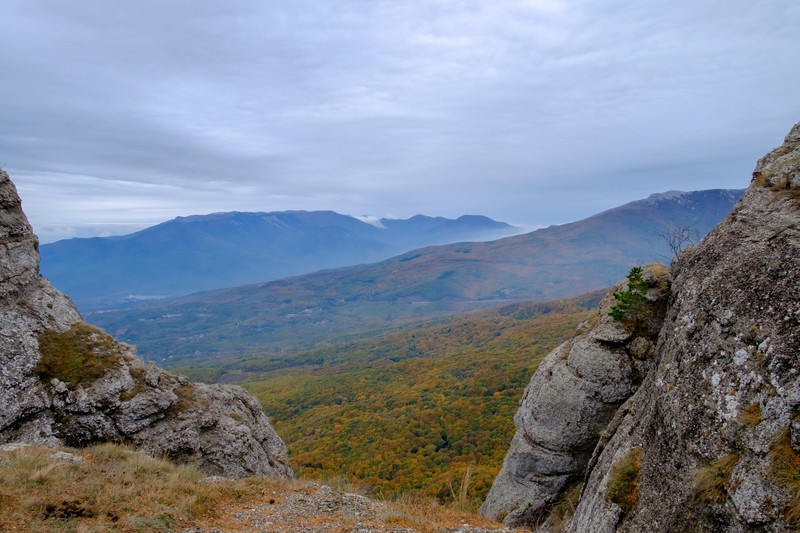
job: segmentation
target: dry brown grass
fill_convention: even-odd
[[[584,483],[580,481],[573,484],[566,489],[552,509],[544,522],[538,528],[544,531],[563,533],[568,531],[566,526],[569,519],[573,516],[578,504]]]
[[[641,449],[635,448],[629,451],[625,456],[612,467],[610,474],[607,492],[606,496],[608,500],[618,505],[626,514],[636,508],[638,501],[639,472],[641,465]]]
[[[733,470],[739,460],[739,455],[735,453],[731,453],[724,456],[706,467],[700,468],[696,471],[695,478],[695,497],[702,502],[711,503],[722,503],[726,501],[728,495],[727,488]]]
[[[782,433],[773,445],[770,453],[772,460],[772,478],[786,490],[789,496],[789,501],[783,510],[783,516],[789,522],[796,525],[800,523],[800,456],[792,449],[788,430]]]
[[[448,528],[460,528],[466,522],[474,526],[490,528],[501,526],[498,523],[483,517],[439,505],[435,500],[414,495],[403,495],[385,503],[385,509],[381,517],[382,522],[391,526],[412,528],[423,533],[433,533]]]
[[[27,447],[11,452],[0,453],[0,531],[20,530],[41,532],[98,531],[161,531],[174,526],[188,527],[205,518],[214,516],[221,508],[234,502],[241,504],[259,499],[265,487],[271,487],[274,481],[250,479],[220,483],[202,483],[202,474],[191,468],[178,466],[116,445],[105,444],[73,452],[84,457],[83,463],[60,463],[49,459],[54,450],[37,447]]]
[[[738,418],[739,421],[749,427],[754,427],[762,421],[763,417],[761,407],[758,402],[754,402],[746,407],[739,413]]]
[[[168,529],[201,528],[240,532],[246,526],[241,517],[241,513],[269,504],[266,513],[275,513],[282,502],[295,498],[295,492],[313,497],[320,488],[303,480],[291,481],[274,478],[211,482],[204,481],[204,475],[192,468],[173,464],[118,445],[104,444],[80,450],[65,450],[85,459],[80,463],[59,462],[50,457],[56,450],[31,446],[8,452],[0,452],[0,531],[63,532],[162,532]],[[402,526],[425,532],[434,532],[446,528],[459,528],[465,523],[490,528],[501,525],[476,515],[441,506],[431,499],[403,496],[392,501],[373,504],[380,510],[378,520],[369,522],[378,529]],[[344,509],[338,516],[318,518],[331,531],[330,524],[340,524],[345,532],[351,530],[357,519]],[[364,490],[342,479],[332,481],[338,491],[356,493]]]
[[[336,475],[334,476],[324,476],[314,479],[314,482],[330,487],[335,490],[341,492],[366,496],[370,495],[370,488],[343,475]]]

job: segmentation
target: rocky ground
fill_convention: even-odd
[[[325,532],[329,533],[362,532],[410,533],[416,532],[479,533],[489,532],[508,533],[514,531],[479,516],[453,512],[443,509],[432,510],[427,502],[415,503],[409,500],[397,502],[380,502],[358,494],[343,492],[312,482],[296,482],[285,488],[280,487],[264,492],[264,502],[244,508],[236,505],[232,506],[200,528],[175,529],[175,533],[292,532]]]

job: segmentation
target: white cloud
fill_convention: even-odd
[[[530,225],[562,222],[661,190],[745,186],[752,166],[800,117],[800,71],[795,70],[800,4],[783,0],[720,2],[608,0],[604,2],[540,0],[374,2],[303,0],[266,2],[142,1],[111,6],[99,0],[47,1],[11,0],[3,4],[6,28],[0,36],[0,163],[12,171],[33,220],[43,227],[151,223],[178,215],[227,210],[333,209],[344,212],[447,215],[478,213]]]

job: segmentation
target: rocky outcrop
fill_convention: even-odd
[[[800,266],[800,123],[787,136],[785,144],[758,162],[751,186],[735,209],[698,247],[683,254],[673,282],[672,301],[658,344],[658,364],[633,399],[633,406],[605,448],[591,474],[571,526],[577,531],[679,531],[691,521],[694,531],[797,531],[800,521],[800,426]],[[634,508],[625,514],[607,498],[607,488],[614,476],[614,465],[631,449],[641,450]]]
[[[682,252],[673,266],[668,308],[641,385],[611,419],[607,410],[587,401],[568,404],[557,418],[573,418],[577,412],[609,422],[583,471],[573,474],[586,480],[574,514],[565,526],[568,531],[590,532],[743,531],[797,531],[800,526],[800,123],[793,128],[783,145],[758,162],[750,188],[730,215],[697,246]],[[530,403],[528,392],[517,416],[518,423],[552,407],[542,401]],[[529,502],[546,510],[554,496],[542,505],[540,492],[527,491]],[[548,521],[528,515],[526,524],[548,530]],[[532,441],[550,434],[533,427]],[[542,386],[542,377],[534,377],[529,387]],[[609,356],[598,353],[595,365]],[[508,484],[500,475],[494,484]]]
[[[5,172],[0,172],[0,443],[29,442],[38,444],[80,446],[105,441],[128,443],[156,455],[166,456],[197,467],[208,474],[231,477],[276,475],[293,478],[285,445],[273,430],[257,401],[238,387],[192,384],[185,378],[167,373],[153,365],[144,365],[130,346],[118,343],[100,330],[84,324],[72,302],[39,274],[38,242],[23,212],[15,187]]]
[[[644,269],[644,278],[649,288],[647,292],[647,321],[638,328],[612,319],[608,314],[616,301],[612,293],[626,290],[626,283],[619,284],[600,303],[599,310],[580,326],[574,338],[558,347],[543,360],[525,391],[515,419],[517,430],[501,470],[480,510],[482,514],[512,526],[529,525],[543,520],[548,512],[570,485],[582,482],[585,470],[603,432],[619,408],[635,391],[648,371],[652,360],[653,340],[660,327],[668,292],[668,269],[659,265],[650,265]]]

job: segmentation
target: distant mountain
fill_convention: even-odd
[[[382,219],[373,224],[330,211],[288,211],[265,213],[232,212],[178,218],[126,236],[99,238],[74,238],[41,246],[42,272],[58,287],[70,295],[83,310],[100,307],[124,300],[172,296],[213,289],[267,281],[329,268],[379,261],[414,248],[470,240],[487,240],[518,233],[515,227],[480,216],[462,216],[456,220],[418,215],[406,220]]]
[[[668,245],[656,234],[675,226],[687,225],[703,236],[730,211],[743,192],[738,190],[712,190],[686,193],[671,192],[636,201],[577,222],[541,229],[530,233],[482,243],[462,243],[418,249],[375,264],[326,271],[261,284],[208,292],[137,306],[131,309],[108,310],[87,314],[87,318],[121,339],[138,344],[141,355],[154,359],[251,354],[284,355],[330,342],[371,334],[420,319],[478,309],[516,301],[568,298],[606,287],[623,278],[633,264],[657,261],[669,262]]]

